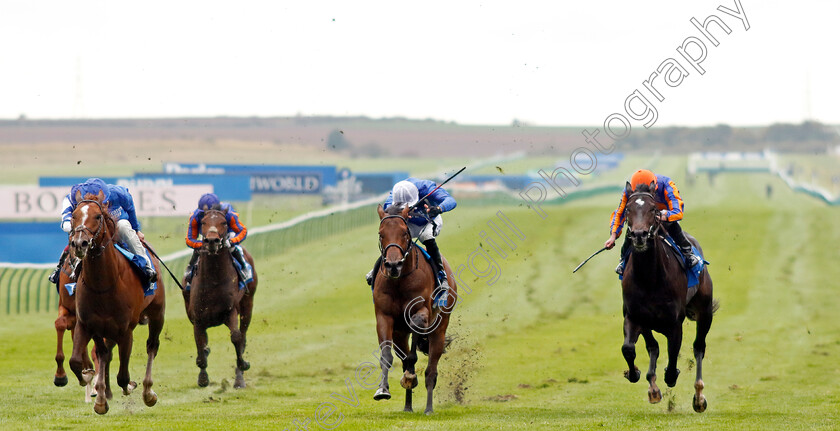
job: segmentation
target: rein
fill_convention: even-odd
[[[405,225],[405,234],[408,239],[408,244],[405,249],[400,245],[396,243],[391,243],[383,247],[381,240],[378,243],[380,250],[382,262],[384,262],[386,253],[390,247],[397,247],[402,255],[402,257],[399,261],[400,264],[404,263],[411,251],[414,244],[411,240],[411,236],[406,218],[405,218],[400,215],[387,215],[380,220],[380,227],[384,221],[388,219],[395,218],[402,220]],[[404,274],[400,273],[400,277],[406,276],[418,268],[416,253],[415,256],[415,267],[409,272]],[[379,272],[382,272],[384,265],[380,265]]]

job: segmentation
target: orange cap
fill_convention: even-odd
[[[640,169],[633,174],[630,180],[631,187],[635,191],[639,185],[649,185],[654,182],[654,188],[656,184],[656,177],[654,173],[648,170]]]

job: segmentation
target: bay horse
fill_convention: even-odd
[[[404,412],[412,412],[412,389],[419,385],[414,366],[418,360],[417,349],[429,356],[428,365],[425,372],[426,402],[425,414],[433,414],[433,392],[438,378],[438,362],[448,343],[446,335],[450,313],[454,309],[457,296],[457,287],[448,262],[443,260],[450,287],[450,298],[453,302],[432,312],[432,300],[436,285],[436,278],[433,268],[412,241],[408,226],[409,208],[405,206],[390,206],[386,212],[380,204],[377,210],[380,218],[379,233],[379,244],[381,255],[381,265],[374,277],[373,296],[380,353],[381,378],[374,400],[390,399],[388,374],[393,362],[392,348],[401,359],[404,373],[400,383],[406,391]],[[409,336],[411,336],[411,344],[409,350]]]
[[[54,384],[59,387],[67,386],[68,380],[64,366],[65,355],[63,349],[64,333],[70,330],[72,342],[76,324],[76,310],[75,297],[68,292],[65,285],[71,282],[71,277],[74,271],[73,256],[68,253],[59,272],[59,279],[56,285],[59,297],[58,306],[58,316],[54,323],[57,334],[57,350],[55,358],[57,366],[54,378]],[[88,382],[85,386],[85,402],[91,402],[91,396],[92,386],[90,381],[95,373],[91,359],[87,354],[87,349],[83,349],[83,374],[87,373],[86,379]],[[91,355],[95,358],[95,350],[91,349]]]
[[[127,396],[137,386],[130,378],[128,367],[133,343],[133,329],[142,321],[148,325],[149,335],[146,344],[148,358],[143,386],[143,402],[150,407],[156,404],[157,396],[153,390],[152,365],[160,344],[159,337],[164,323],[165,289],[162,280],[157,281],[157,287],[152,295],[144,296],[141,279],[124,256],[113,245],[117,231],[117,223],[107,210],[101,190],[97,196],[88,194],[83,198],[78,191],[76,197],[77,205],[73,212],[71,242],[77,257],[81,259],[82,269],[76,287],[77,324],[74,336],[73,351],[69,364],[82,386],[90,381],[89,374],[84,373],[84,351],[91,338],[95,343],[97,377],[94,388],[97,394],[93,410],[99,414],[106,414],[109,408],[107,400],[111,398],[109,367],[114,346],[118,345],[120,363],[117,382]],[[153,263],[160,274],[159,263],[153,257]]]
[[[668,358],[664,379],[669,388],[675,386],[679,373],[677,362],[683,335],[683,322],[686,317],[697,322],[696,335],[693,346],[696,369],[695,392],[692,403],[695,411],[701,413],[706,410],[708,403],[703,393],[702,364],[706,348],[706,337],[719,304],[713,297],[712,280],[705,266],[699,277],[699,284],[689,289],[686,275],[677,256],[666,242],[663,236],[667,234],[659,218],[652,187],[640,186],[633,192],[629,183],[625,186],[630,194],[627,205],[628,234],[632,242],[632,252],[628,258],[622,281],[624,325],[624,342],[621,349],[628,366],[624,374],[630,382],[635,383],[640,379],[640,370],[634,365],[635,355],[635,344],[641,334],[644,338],[650,361],[646,378],[649,383],[648,395],[650,403],[656,403],[662,400],[661,390],[656,386],[656,364],[659,354],[659,347],[651,331],[662,333],[667,338]],[[702,255],[702,250],[696,239],[687,234],[686,236]]]
[[[257,286],[257,277],[252,256],[243,248],[243,256],[253,269],[253,280],[248,283],[244,289],[239,289],[239,276],[234,264],[234,260],[224,243],[228,236],[228,227],[226,213],[218,209],[211,209],[206,211],[201,220],[201,231],[203,242],[189,291],[183,291],[187,314],[194,327],[194,336],[197,349],[196,363],[200,370],[198,378],[198,386],[205,387],[210,383],[206,370],[209,351],[207,329],[224,324],[230,329],[230,339],[234,346],[236,355],[235,388],[242,388],[246,386],[243,374],[251,365],[243,358],[246,342],[246,334],[251,321],[254,297]]]

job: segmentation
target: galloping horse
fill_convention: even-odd
[[[63,387],[69,382],[63,365],[65,357],[63,347],[64,333],[69,330],[71,333],[71,341],[75,332],[75,328],[77,319],[76,314],[76,310],[75,297],[70,294],[65,287],[66,284],[70,283],[74,268],[71,262],[74,259],[69,254],[65,259],[59,274],[59,279],[57,286],[59,296],[58,311],[58,316],[55,322],[55,327],[57,334],[57,352],[55,358],[57,365],[54,381],[55,386]],[[91,375],[86,377],[87,383],[85,389],[85,402],[91,402],[91,385],[89,382],[93,374],[93,366],[90,358],[87,354],[87,350],[83,348],[83,373],[87,373]],[[95,349],[91,351],[95,359]]]
[[[235,388],[245,388],[243,373],[251,367],[243,358],[246,342],[246,334],[251,320],[254,296],[257,286],[257,275],[254,269],[253,278],[244,289],[239,289],[239,278],[231,254],[223,244],[228,234],[228,226],[225,212],[217,209],[206,210],[201,222],[201,233],[204,239],[190,289],[183,292],[187,314],[194,327],[194,334],[197,350],[196,364],[200,369],[197,383],[201,387],[206,387],[210,382],[206,371],[208,355],[210,351],[208,345],[207,328],[224,324],[230,329],[230,336],[236,352]],[[254,260],[243,247],[243,255],[249,264],[254,268]],[[237,328],[237,316],[240,321]]]
[[[96,349],[98,377],[95,382],[96,398],[93,409],[101,415],[108,411],[107,399],[111,398],[109,366],[114,345],[118,345],[120,361],[117,382],[126,396],[136,387],[136,383],[131,381],[128,368],[133,342],[133,330],[141,320],[148,323],[149,335],[146,343],[148,358],[143,386],[143,398],[146,405],[152,407],[157,401],[157,396],[152,389],[153,382],[151,372],[153,362],[159,347],[159,337],[164,321],[165,298],[162,280],[157,281],[157,287],[152,295],[145,296],[140,278],[128,262],[113,245],[117,231],[116,221],[107,213],[107,206],[103,206],[104,195],[101,191],[97,196],[89,194],[83,197],[77,192],[76,199],[78,204],[73,212],[71,241],[77,257],[81,258],[82,270],[76,289],[77,322],[72,355],[68,363],[82,386],[89,382],[90,374],[84,374],[84,351],[88,342],[93,339]],[[156,268],[160,274],[158,262],[154,261]]]
[[[419,383],[414,369],[418,358],[416,351],[418,347],[430,357],[425,376],[427,398],[425,414],[433,413],[433,393],[438,377],[438,362],[447,345],[446,332],[449,321],[449,314],[455,306],[454,301],[457,296],[457,288],[448,261],[443,260],[449,283],[451,303],[439,311],[432,312],[432,296],[437,282],[433,268],[413,244],[408,226],[409,207],[392,205],[386,212],[380,204],[378,212],[380,218],[379,241],[382,262],[374,280],[373,296],[376,316],[376,326],[381,352],[380,364],[382,369],[380,385],[374,396],[375,400],[390,399],[388,372],[393,362],[392,347],[396,350],[402,361],[404,373],[400,385],[407,390],[404,411],[412,412],[412,391]],[[408,343],[411,334],[411,349]]]
[[[705,339],[711,325],[713,316],[718,307],[717,301],[713,299],[712,281],[707,269],[703,269],[699,277],[699,285],[689,289],[686,275],[679,260],[661,235],[666,234],[658,217],[654,197],[646,186],[641,186],[629,197],[627,206],[628,234],[632,240],[632,252],[627,262],[622,281],[624,326],[624,342],[621,350],[629,367],[624,376],[633,384],[640,379],[640,370],[634,365],[635,355],[635,344],[640,334],[644,337],[650,363],[646,377],[649,383],[648,397],[651,403],[661,402],[662,394],[656,383],[656,364],[659,354],[659,345],[652,335],[653,330],[666,336],[668,345],[668,361],[664,378],[669,387],[675,386],[679,372],[677,362],[683,334],[682,325],[686,317],[697,322],[696,335],[693,345],[696,367],[695,393],[692,406],[697,413],[705,411],[708,403],[703,393],[702,366],[706,345]],[[691,243],[702,253],[700,246],[694,237],[686,235]]]

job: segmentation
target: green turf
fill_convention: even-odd
[[[342,414],[339,430],[612,429],[659,429],[760,430],[838,429],[840,330],[836,281],[840,276],[835,246],[840,240],[840,210],[788,191],[777,178],[759,174],[718,175],[712,185],[703,178],[691,187],[683,180],[683,160],[668,159],[658,162],[656,170],[673,172],[687,201],[684,227],[702,241],[721,305],[710,332],[704,372],[709,409],[701,415],[691,409],[693,370],[690,363],[694,324],[687,322],[678,383],[657,406],[648,404],[645,383],[629,384],[621,375],[626,366],[620,353],[622,320],[619,284],[612,270],[617,260],[617,251],[601,254],[573,276],[571,270],[606,240],[608,217],[618,198],[608,195],[548,207],[545,221],[524,206],[495,207],[462,199],[457,210],[447,216],[440,244],[452,264],[459,265],[483,242],[479,234],[500,209],[527,235],[505,259],[496,258],[501,268],[500,279],[490,286],[475,277],[464,278],[471,290],[455,313],[449,332],[458,336],[441,363],[434,416],[422,415],[424,392],[415,393],[415,413],[401,413],[404,396],[398,382],[400,365],[391,374],[392,400],[376,402],[354,379],[356,367],[371,361],[376,344],[371,298],[362,278],[377,254],[375,224],[284,250],[281,254],[255,256],[261,277],[247,353],[253,367],[245,374],[250,387],[233,391],[233,352],[226,329],[211,329],[210,388],[198,388],[193,339],[180,296],[170,290],[164,338],[154,374],[159,405],[145,408],[139,391],[126,398],[117,392],[106,417],[97,416],[82,400],[83,390],[72,382],[62,389],[52,386],[54,342],[53,313],[6,316],[0,330],[0,429],[46,430],[83,429],[103,427],[123,429],[319,429],[313,418],[320,404],[331,401]],[[133,379],[142,380],[145,328],[137,329],[131,366]],[[345,404],[330,395],[348,397],[347,378],[359,403]],[[763,197],[766,183],[776,186],[772,200]],[[647,362],[642,342],[636,347],[640,362]],[[309,419],[308,428],[295,426]],[[660,381],[665,358],[659,364]]]

